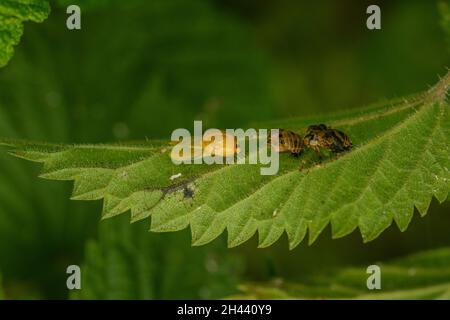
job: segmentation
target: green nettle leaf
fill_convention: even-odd
[[[136,221],[151,216],[151,230],[157,232],[182,230],[190,225],[194,246],[210,242],[227,229],[229,247],[236,246],[246,241],[258,231],[260,247],[267,247],[273,243],[286,231],[291,249],[297,246],[309,231],[309,243],[314,242],[325,227],[331,222],[333,238],[343,237],[359,228],[364,241],[373,240],[394,221],[402,232],[407,228],[416,207],[421,215],[425,215],[433,196],[442,203],[447,197],[450,185],[450,126],[449,105],[445,98],[450,84],[450,73],[426,93],[386,103],[363,110],[334,116],[300,120],[296,119],[268,124],[264,127],[286,128],[302,133],[309,124],[324,122],[347,133],[354,143],[354,149],[340,157],[332,156],[320,162],[308,152],[297,159],[288,154],[280,154],[280,172],[273,176],[260,175],[260,165],[186,165],[176,166],[171,162],[168,144],[66,145],[43,144],[15,141],[2,141],[14,149],[10,152],[18,157],[44,164],[41,178],[75,181],[72,199],[81,200],[104,199],[103,218],[108,218],[131,210],[131,220]],[[179,179],[170,179],[177,174]]]
[[[23,33],[23,23],[26,21],[41,22],[47,18],[50,12],[50,7],[47,0],[0,0],[0,67],[5,66],[14,53],[14,46],[18,44]]]
[[[381,290],[368,290],[367,281],[371,273],[367,273],[367,266],[345,268],[319,275],[310,279],[308,283],[291,283],[278,279],[265,283],[247,283],[239,286],[240,293],[228,298],[241,299],[369,299],[387,300],[392,299],[450,299],[450,248],[442,248],[418,253],[386,263],[377,263],[381,272],[380,282]]]

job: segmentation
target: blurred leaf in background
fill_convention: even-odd
[[[366,8],[373,2],[351,0],[293,1],[289,0],[271,1],[250,0],[246,1],[232,0],[216,0],[224,10],[236,13],[251,25],[260,46],[270,53],[274,65],[271,83],[278,111],[283,117],[320,113],[351,108],[355,108],[370,104],[383,98],[391,99],[422,90],[436,81],[437,75],[444,72],[443,68],[450,65],[450,57],[445,49],[445,39],[441,29],[437,1],[409,0],[400,0],[396,1],[380,0],[376,1],[382,11],[382,30],[373,31],[366,28]]]
[[[185,232],[179,237],[170,237],[166,234],[151,236],[147,233],[148,223],[142,222],[129,225],[128,217],[121,217],[110,221],[105,221],[100,225],[99,237],[98,241],[87,243],[86,261],[82,268],[83,275],[82,290],[74,292],[73,298],[90,299],[189,299],[222,298],[225,292],[234,293],[240,268],[239,260],[232,259],[226,254],[226,249],[219,243],[205,250],[199,250],[190,246],[189,233]]]
[[[73,32],[65,28],[66,11],[54,7],[53,13],[44,25],[30,27],[14,58],[7,67],[0,70],[0,136],[59,142],[94,142],[121,139],[143,139],[147,137],[167,137],[174,128],[191,126],[194,119],[201,119],[210,125],[225,126],[231,122],[244,123],[255,118],[265,118],[271,115],[271,106],[267,88],[268,69],[263,55],[252,44],[248,34],[232,17],[217,12],[209,2],[178,1],[134,1],[115,3],[101,10],[83,11],[82,30]],[[64,297],[67,293],[65,286],[65,270],[68,264],[81,264],[86,239],[96,237],[98,204],[86,205],[67,201],[69,188],[28,180],[37,173],[27,165],[13,161],[1,154],[0,211],[0,267],[3,273],[8,297]],[[212,248],[198,249],[182,248],[174,241],[163,241],[155,254],[168,255],[178,252],[185,256],[184,265],[191,259],[204,259]],[[192,297],[199,295],[195,279],[186,279],[186,283],[192,284]],[[202,271],[191,275],[203,278]],[[158,237],[145,233],[142,237]]]
[[[380,289],[371,291],[367,287],[367,280],[372,273],[367,271],[367,266],[345,268],[329,272],[311,279],[306,283],[285,283],[279,279],[265,284],[257,283],[241,285],[240,288],[242,293],[231,297],[235,298],[254,299],[326,299],[352,298],[357,299],[450,299],[450,247],[426,251],[385,263],[376,263],[380,271]]]
[[[120,0],[52,0],[55,2],[59,5],[59,7],[63,8],[67,7],[71,5],[77,5],[84,10],[88,10],[89,11],[94,10],[103,9],[109,6],[115,2],[120,2]]]

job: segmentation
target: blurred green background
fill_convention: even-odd
[[[404,1],[321,1],[217,0],[205,1],[175,0],[127,1],[51,1],[52,13],[43,24],[26,23],[25,34],[9,65],[0,70],[0,136],[54,142],[104,142],[168,137],[174,128],[183,127],[191,128],[194,120],[203,120],[206,126],[235,128],[252,122],[362,107],[382,99],[398,97],[426,89],[445,73],[450,61],[435,1],[422,0]],[[127,216],[100,222],[101,203],[69,201],[71,184],[36,179],[39,169],[35,166],[0,153],[0,270],[4,297],[11,299],[24,298],[203,298],[220,298],[236,292],[236,285],[242,281],[267,280],[276,277],[301,281],[325,269],[357,264],[368,265],[383,259],[450,244],[449,201],[439,206],[434,200],[426,218],[415,216],[408,230],[401,234],[394,225],[371,243],[363,244],[358,231],[340,240],[331,240],[328,229],[311,248],[305,242],[290,252],[285,238],[268,249],[257,249],[256,235],[250,242],[233,249],[226,249],[226,235],[204,247],[190,247],[190,231],[165,234],[147,233],[149,221],[129,225]],[[65,28],[66,5],[78,3],[82,10],[82,31],[70,31]],[[66,267],[71,264],[82,265],[82,290],[70,294],[66,287]],[[374,3],[380,5],[382,12],[382,30],[370,31],[365,27],[367,6]]]

